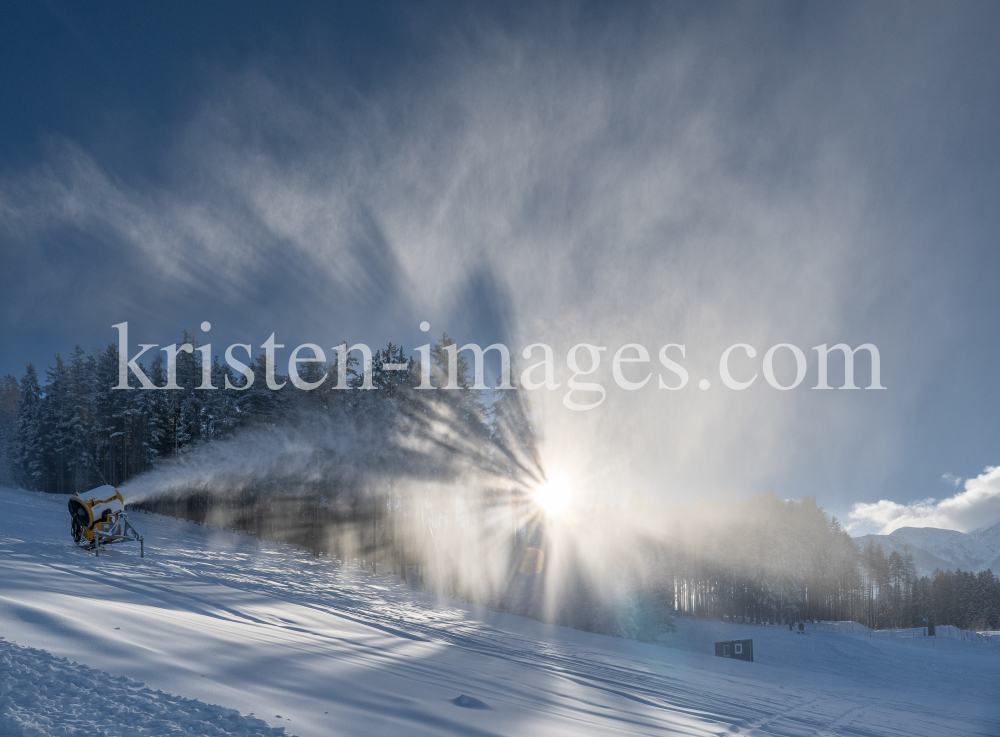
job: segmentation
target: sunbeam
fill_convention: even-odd
[[[557,518],[565,514],[572,500],[571,488],[564,478],[560,476],[555,476],[533,490],[532,499],[548,517]]]

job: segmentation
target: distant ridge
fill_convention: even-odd
[[[959,570],[977,572],[989,569],[1000,573],[1000,519],[970,533],[928,527],[922,528],[906,527],[900,528],[887,535],[866,535],[853,538],[856,544],[861,548],[869,541],[881,545],[887,556],[895,551],[903,555],[907,546],[913,555],[914,565],[919,575],[932,575],[935,569],[946,570]]]
[[[1000,517],[989,523],[968,533],[968,535],[994,552],[996,556],[993,569],[995,573],[999,570],[995,563],[1000,561]]]

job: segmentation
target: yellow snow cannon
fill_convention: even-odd
[[[116,543],[138,541],[140,545],[140,555],[144,558],[144,540],[130,523],[125,512],[124,500],[118,491],[112,486],[106,485],[84,492],[80,492],[69,499],[68,505],[72,520],[72,532],[74,541],[80,546],[98,553],[101,546]]]

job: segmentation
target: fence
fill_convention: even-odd
[[[922,627],[898,629],[887,629],[875,630],[854,621],[838,622],[831,622],[823,621],[816,624],[806,623],[807,631],[857,635],[884,638],[912,638],[925,637],[926,628]],[[1000,645],[1000,631],[966,631],[952,625],[937,625],[935,629],[937,638],[946,638],[969,642],[975,642],[990,645]]]

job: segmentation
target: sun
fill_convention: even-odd
[[[569,485],[562,478],[553,478],[533,491],[533,498],[535,502],[548,516],[555,517],[564,513],[569,504],[571,495]]]

